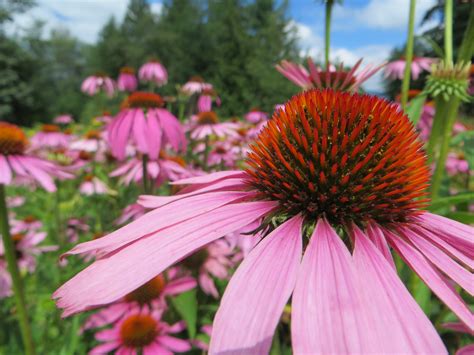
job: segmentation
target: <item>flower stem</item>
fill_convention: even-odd
[[[459,106],[460,104],[460,99],[454,96],[448,104],[447,102],[447,108],[446,115],[447,113],[446,121],[444,124],[444,129],[441,138],[441,144],[438,158],[436,164],[435,171],[432,177],[431,190],[431,195],[433,201],[438,195],[442,180],[445,170],[445,165],[447,157],[449,150],[449,146],[452,134],[452,130],[456,120]]]
[[[444,40],[445,62],[448,63],[453,63],[453,0],[445,0],[445,4],[444,23],[445,26],[444,31]]]
[[[325,64],[326,70],[329,70],[329,64],[330,44],[330,37],[331,23],[331,19],[332,9],[334,4],[334,0],[326,0],[325,17]]]
[[[30,355],[35,354],[31,330],[28,317],[22,281],[18,266],[15,247],[10,234],[10,229],[6,204],[6,196],[4,184],[0,184],[0,231],[2,235],[5,256],[8,266],[8,270],[11,276],[14,294],[17,310],[18,320],[21,331],[26,354]]]
[[[408,33],[406,48],[405,57],[405,66],[404,75],[402,83],[401,100],[401,105],[402,109],[406,109],[406,105],[408,100],[408,94],[410,82],[411,66],[413,58],[414,36],[415,14],[416,0],[410,0],[409,16]]]
[[[427,152],[429,163],[434,161],[438,155],[438,144],[442,134],[443,134],[443,125],[446,117],[447,103],[444,99],[440,98],[435,99],[435,103],[436,111],[432,122],[432,126],[427,146]]]
[[[148,156],[147,154],[143,154],[142,157],[142,171],[143,175],[142,179],[143,185],[143,189],[145,194],[148,194],[149,190],[148,181],[148,171],[147,167],[148,163]]]
[[[442,123],[443,129],[441,137],[441,144],[438,158],[437,158],[435,171],[432,178],[431,191],[431,198],[434,199],[438,196],[445,169],[445,164],[449,150],[449,146],[452,134],[452,130],[457,117],[458,110],[461,102],[459,98],[455,97],[448,102],[443,100],[441,107],[436,106],[436,110],[445,110],[445,124]],[[474,36],[474,7],[471,7],[468,24],[464,34],[462,42],[459,48],[457,63],[469,61],[474,51],[474,41],[471,40]],[[452,16],[452,2],[450,13],[445,13],[445,27],[448,23],[452,25],[452,19],[447,19],[448,15]],[[447,48],[445,48],[445,52],[447,52]],[[446,109],[442,107],[446,105]],[[445,45],[447,43],[445,38]]]
[[[60,204],[61,200],[60,193],[61,189],[60,188],[60,182],[58,179],[56,182],[57,189],[55,193],[55,209],[56,229],[56,237],[59,245],[61,248],[64,244],[64,242],[62,234],[61,215],[60,210]]]
[[[208,160],[210,147],[209,136],[206,136],[205,139],[205,147],[203,159],[203,170],[206,171],[207,171],[208,167]]]

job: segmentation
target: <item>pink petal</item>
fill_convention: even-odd
[[[447,242],[443,240],[438,236],[432,233],[424,228],[420,228],[416,226],[410,227],[419,234],[423,235],[424,238],[432,241],[448,254],[455,258],[462,263],[472,269],[474,269],[474,261],[470,257]]]
[[[195,279],[192,277],[183,277],[169,282],[166,286],[163,292],[167,295],[174,295],[182,293],[196,287],[197,283]]]
[[[430,354],[447,353],[444,345],[432,324],[405,287],[394,270],[384,257],[362,232],[356,227],[354,231],[355,241],[354,260],[358,275],[361,277],[361,290],[365,293],[367,305],[370,309],[373,328],[368,336],[377,337],[382,348],[371,348],[371,352],[390,353],[404,353],[409,354],[425,353]]]
[[[384,233],[392,245],[406,262],[444,303],[467,325],[472,329],[474,326],[474,320],[470,311],[464,302],[456,292],[452,289],[451,289],[442,276],[425,258],[421,253],[398,236],[384,230]]]
[[[12,172],[8,163],[7,158],[2,155],[0,155],[0,184],[4,184],[7,185],[11,183],[12,176]]]
[[[377,224],[371,223],[368,226],[367,235],[377,248],[387,260],[394,270],[397,270],[391,253],[383,232]]]
[[[147,125],[144,114],[142,110],[133,110],[133,121],[132,130],[133,138],[138,149],[141,153],[148,154],[148,143],[146,138],[148,133]]]
[[[241,179],[235,179],[231,178],[209,184],[205,187],[197,189],[193,189],[192,192],[178,194],[170,196],[163,196],[143,195],[139,196],[138,203],[146,208],[156,208],[164,206],[172,202],[200,194],[208,192],[225,191],[233,191],[242,190],[246,186]]]
[[[143,348],[143,355],[173,355],[173,352],[167,349],[159,344],[155,343],[153,343]]]
[[[378,338],[370,339],[372,333],[367,333],[371,327],[368,321],[365,307],[359,294],[359,285],[350,253],[340,238],[326,220],[320,219],[317,224],[304,255],[292,301],[292,340],[294,352],[300,354],[312,354],[316,353],[329,354],[364,353]]]
[[[275,207],[275,203],[265,201],[241,203],[224,206],[207,214],[198,216],[182,223],[177,224],[160,232],[142,239],[132,244],[127,246],[108,257],[98,260],[63,285],[52,296],[57,299],[57,306],[65,308],[64,315],[68,315],[101,305],[110,303],[132,291],[197,249],[228,233],[238,229],[263,216]]]
[[[302,237],[301,232],[302,220],[301,216],[296,216],[279,227],[259,243],[244,260],[235,273],[226,289],[214,321],[209,353],[235,354],[240,353],[262,354],[267,353],[270,348],[275,329],[295,284],[302,251]]]
[[[245,195],[241,192],[224,192],[211,194],[194,196],[187,199],[178,201],[147,213],[129,224],[101,238],[91,241],[79,244],[65,254],[68,255],[79,254],[99,249],[103,253],[111,252],[150,233],[154,233],[160,230],[194,217],[206,213],[226,204],[243,197]]]
[[[160,150],[162,146],[163,134],[162,128],[158,119],[153,113],[153,109],[147,113],[147,128],[148,134],[144,135],[144,140],[146,136],[148,143],[148,152],[150,159],[154,160],[158,158]]]
[[[107,343],[99,345],[93,348],[89,353],[89,355],[102,355],[106,354],[120,346],[120,344],[118,341],[114,341],[116,342]]]
[[[403,230],[404,236],[408,238],[417,249],[422,252],[422,254],[444,273],[457,283],[464,289],[472,295],[474,292],[474,280],[472,274],[457,263],[438,248],[436,246],[412,231],[408,228]]]
[[[120,337],[119,331],[116,330],[118,329],[113,328],[111,329],[105,329],[100,331],[95,334],[95,338],[100,341],[109,341],[118,340]]]
[[[425,213],[417,218],[422,221],[423,227],[439,236],[441,238],[457,248],[457,249],[461,250],[472,258],[474,258],[474,252],[472,235],[474,235],[474,228],[472,227],[438,215],[429,213]]]
[[[459,349],[456,353],[456,355],[470,355],[474,354],[474,344],[469,344]]]
[[[165,335],[163,335],[158,337],[158,342],[165,346],[167,348],[175,352],[185,352],[190,350],[191,346],[189,342],[185,340]]]
[[[193,184],[205,184],[215,182],[219,180],[231,178],[242,178],[248,175],[243,171],[237,170],[231,171],[223,171],[195,177],[188,178],[173,182],[172,184],[178,185]]]
[[[42,170],[40,166],[37,162],[38,158],[22,157],[21,162],[24,168],[30,173],[32,177],[39,182],[46,191],[51,192],[56,191],[56,187],[53,180],[50,175],[49,175],[43,170]]]
[[[186,148],[186,140],[184,132],[178,120],[175,116],[165,109],[156,109],[153,110],[155,114],[159,119],[161,125],[166,139],[176,151],[184,151]]]

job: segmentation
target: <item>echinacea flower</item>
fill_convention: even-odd
[[[100,259],[75,276],[54,293],[57,304],[69,315],[118,299],[172,265],[217,239],[258,221],[260,225],[254,233],[263,238],[249,253],[234,273],[225,291],[214,320],[209,353],[268,353],[282,311],[292,296],[292,346],[295,353],[448,353],[435,329],[397,275],[390,248],[394,249],[446,305],[470,328],[474,327],[472,314],[451,283],[472,294],[472,243],[473,227],[424,211],[430,172],[417,133],[408,118],[398,106],[379,97],[339,92],[310,90],[295,96],[285,106],[285,110],[277,111],[256,139],[247,158],[248,168],[242,171],[229,171],[181,180],[181,184],[191,185],[177,195],[149,197],[147,208],[154,208],[139,219],[98,240],[79,244],[66,254],[100,253]]]
[[[356,62],[354,66],[349,70],[345,70],[342,63],[336,68],[323,70],[315,65],[311,58],[307,59],[309,72],[304,66],[284,60],[275,68],[288,79],[305,90],[312,88],[321,89],[331,89],[341,91],[357,91],[361,85],[383,67],[385,63],[378,66],[366,65],[361,71],[357,71],[362,62],[362,59]]]
[[[141,81],[146,82],[152,82],[160,86],[166,84],[168,79],[168,75],[165,68],[158,60],[153,60],[146,63],[140,68],[139,73],[139,77]]]
[[[38,182],[45,190],[52,192],[56,190],[56,187],[52,177],[63,178],[68,178],[72,176],[53,163],[31,155],[25,154],[26,149],[28,146],[28,141],[23,131],[17,126],[4,122],[0,122],[0,184],[11,185],[14,181],[14,174],[18,177]]]
[[[45,232],[35,231],[25,231],[27,232],[11,234],[13,241],[17,258],[18,266],[20,270],[25,270],[31,273],[36,269],[36,257],[42,253],[54,251],[58,249],[56,245],[40,246],[39,244],[44,241],[47,235]],[[4,259],[5,256],[4,245],[0,239],[0,259]]]
[[[413,80],[417,80],[420,74],[424,71],[431,71],[431,66],[436,60],[432,58],[422,57],[414,57],[412,61],[411,68],[411,76]],[[386,65],[384,72],[386,77],[392,78],[392,80],[396,79],[401,80],[403,79],[406,63],[405,59],[402,58],[397,60],[390,62]]]
[[[450,152],[447,157],[445,166],[446,170],[449,175],[455,175],[460,173],[464,173],[464,174],[469,172],[469,164],[467,160],[465,159],[465,155],[462,153]]]
[[[227,240],[223,239],[214,242],[185,259],[182,264],[191,271],[198,271],[198,276],[199,284],[203,292],[216,298],[218,298],[219,294],[212,277],[224,280],[229,277],[229,269],[236,265],[236,260],[234,257],[237,253]]]
[[[209,90],[213,89],[213,88],[212,84],[208,83],[206,83],[202,77],[198,76],[193,76],[185,83],[181,89],[185,94],[190,95],[200,93],[205,90]]]
[[[104,138],[104,133],[99,131],[94,130],[90,130],[81,138],[71,143],[69,147],[72,150],[77,150],[90,153],[105,152],[107,148],[107,145]]]
[[[82,219],[78,218],[71,218],[66,221],[66,235],[68,242],[72,243],[76,243],[79,239],[80,234],[86,233],[89,232],[90,228],[88,224]]]
[[[197,101],[197,104],[198,112],[207,112],[212,110],[212,103],[214,100],[219,107],[221,103],[221,101],[219,97],[216,92],[212,89],[204,89],[199,97]]]
[[[67,132],[63,132],[60,126],[51,124],[43,124],[38,132],[33,135],[30,139],[32,149],[49,149],[64,148],[68,146],[70,142],[74,137]]]
[[[266,113],[257,108],[253,108],[245,115],[245,119],[251,123],[256,124],[260,122],[264,121],[268,119],[268,117]]]
[[[126,354],[137,354],[139,350],[144,355],[158,355],[156,354],[169,355],[178,352],[185,352],[191,350],[191,344],[186,340],[177,338],[169,335],[182,332],[185,328],[184,322],[179,322],[173,325],[170,325],[161,320],[161,310],[136,309],[128,314],[111,329],[102,330],[96,333],[96,339],[104,343],[93,348],[89,353],[91,355],[101,355],[106,354],[112,351],[117,355]]]
[[[177,151],[184,151],[186,147],[186,139],[182,128],[177,118],[167,110],[163,108],[164,102],[160,95],[144,92],[135,92],[129,96],[120,112],[108,126],[108,138],[112,152],[117,158],[121,160],[125,158],[127,142],[131,140],[140,152],[147,155],[152,160],[156,160],[160,151],[165,144],[169,144]]]
[[[219,122],[219,119],[217,115],[213,110],[208,112],[201,112],[197,115],[192,116],[188,128],[190,132],[190,137],[196,140],[200,140],[213,135],[217,137],[233,136],[237,136],[236,129],[238,128],[238,124],[231,122]]]
[[[98,74],[87,77],[83,82],[81,86],[81,91],[86,94],[90,96],[95,95],[101,91],[103,91],[110,97],[114,95],[115,89],[115,84],[113,80],[109,77],[102,73],[98,73]]]
[[[137,203],[134,203],[127,206],[123,209],[122,213],[114,222],[115,225],[121,225],[127,222],[135,220],[142,216],[146,213],[146,209],[141,204]]]
[[[121,91],[125,91],[132,92],[136,90],[138,85],[138,83],[137,79],[135,75],[135,71],[133,68],[129,67],[124,67],[120,69],[120,73],[119,76],[117,80],[117,88]]]
[[[119,300],[101,310],[89,317],[82,328],[83,330],[87,329],[96,328],[115,323],[123,318],[128,313],[138,307],[150,307],[153,309],[159,309],[163,310],[167,308],[166,297],[175,296],[188,291],[196,287],[197,283],[193,277],[181,275],[178,267],[169,268],[165,273],[156,276],[146,283]]]
[[[43,223],[35,217],[30,215],[31,216],[27,216],[20,220],[15,219],[10,222],[11,232],[13,234],[20,233],[37,231],[43,227]]]
[[[105,182],[93,175],[86,175],[83,180],[79,187],[79,192],[84,195],[88,196],[95,195],[108,194],[112,192]]]
[[[58,124],[66,125],[71,123],[74,122],[74,121],[71,115],[67,114],[63,114],[65,115],[60,115],[56,117],[53,119],[53,123]]]

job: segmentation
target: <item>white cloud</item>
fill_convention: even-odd
[[[334,12],[334,17],[337,27],[348,28],[353,27],[355,23],[358,25],[369,28],[389,30],[387,29],[406,30],[408,24],[409,6],[409,0],[370,0],[365,7],[350,7],[350,3],[346,2],[343,6],[336,6]],[[420,0],[416,2],[415,17],[415,22],[418,27],[422,17],[429,8],[436,4],[436,0]]]
[[[127,9],[128,0],[103,0],[99,1],[93,0],[39,0],[36,6],[26,13],[16,16],[13,23],[8,30],[11,32],[19,31],[29,27],[36,20],[40,20],[45,22],[45,31],[47,36],[52,28],[60,27],[69,29],[73,34],[83,41],[88,43],[92,43],[96,41],[99,31],[108,20],[112,16],[121,21]],[[162,9],[162,4],[155,2],[151,4],[152,12],[156,14],[160,13]]]

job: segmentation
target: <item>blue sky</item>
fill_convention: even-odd
[[[365,58],[364,62],[377,64],[385,60],[393,47],[403,45],[406,36],[409,0],[345,0],[343,6],[336,4],[333,13],[333,19],[331,45],[331,56],[333,61],[342,61],[347,64],[352,65],[361,57]],[[17,16],[11,30],[15,31],[27,27],[35,19],[40,19],[46,22],[45,36],[51,28],[61,27],[68,28],[71,32],[85,42],[92,43],[96,40],[99,30],[110,16],[115,16],[118,20],[122,19],[127,7],[128,0],[37,0],[38,6],[27,13]],[[321,0],[290,0],[289,15],[300,38],[299,42],[302,54],[307,54],[317,58],[322,56],[324,30],[324,6]],[[417,25],[426,10],[434,4],[436,0],[417,0]],[[377,90],[381,87],[381,79],[380,75],[367,83],[366,89]],[[154,13],[159,14],[161,10],[160,0],[150,0]],[[434,25],[430,23],[421,28],[417,26],[417,33]]]

